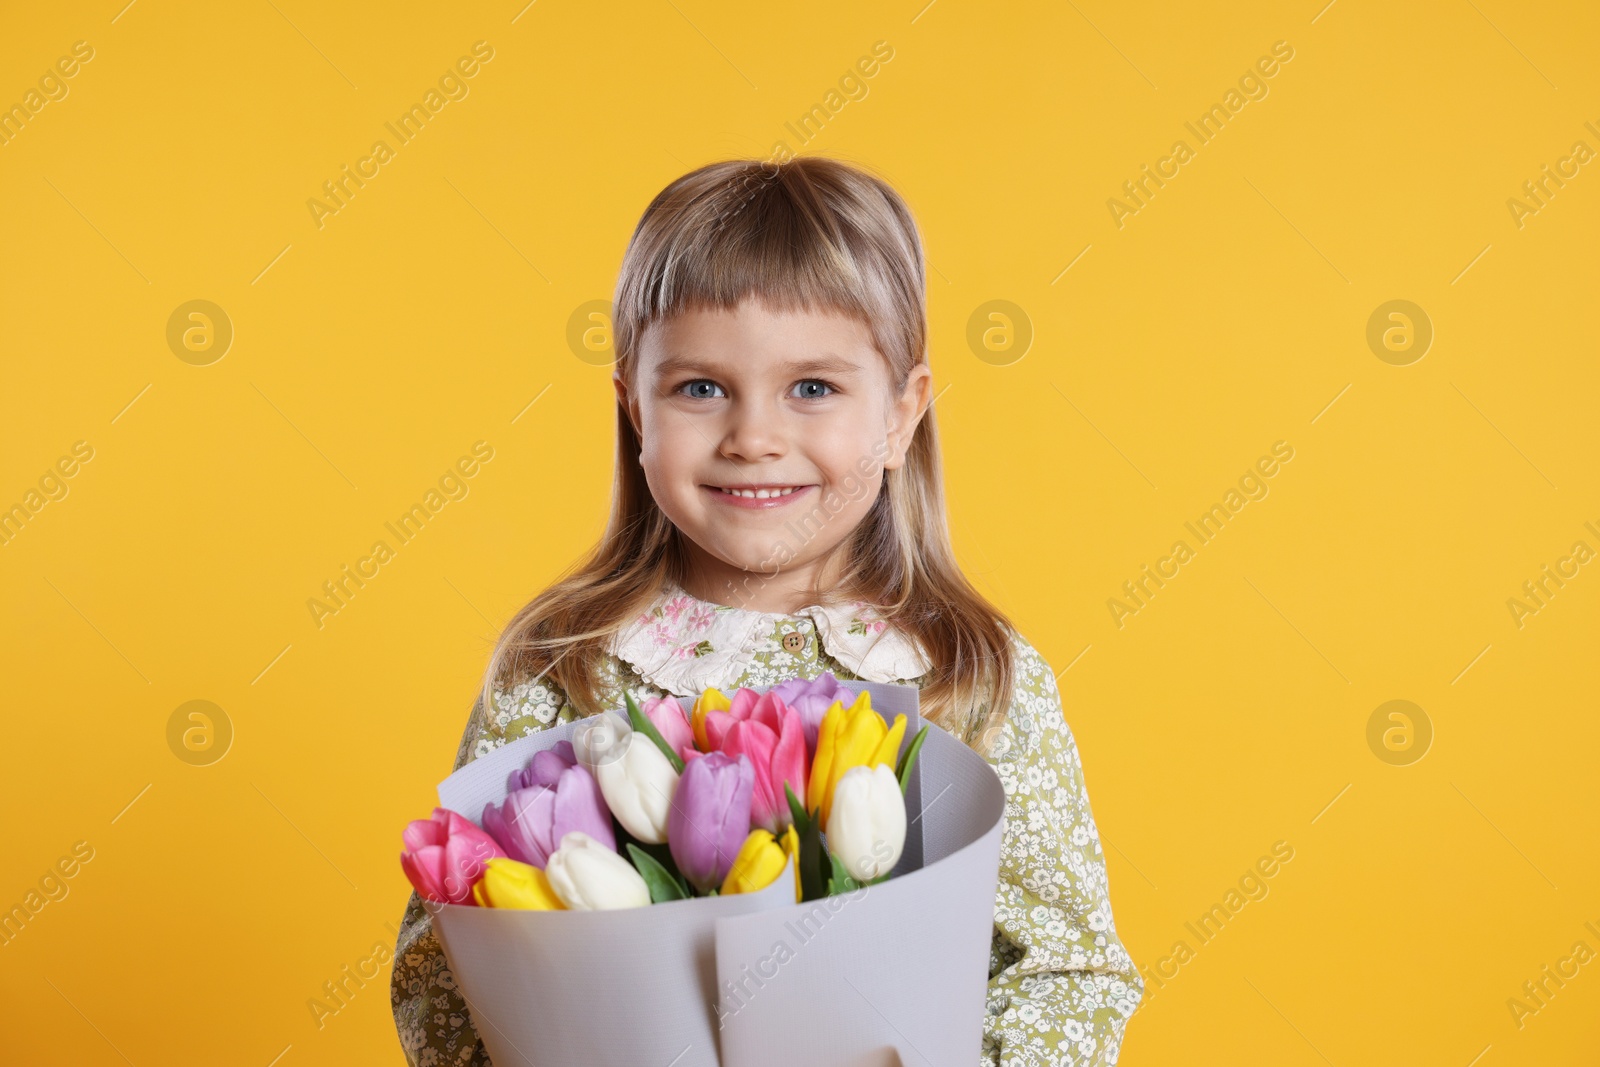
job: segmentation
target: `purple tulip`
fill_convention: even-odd
[[[824,672],[814,679],[808,680],[796,678],[778,685],[769,691],[785,704],[799,712],[809,755],[814,755],[820,726],[823,717],[834,702],[842,702],[847,709],[855,701],[856,693],[840,685],[831,672]]]
[[[611,817],[594,776],[577,762],[570,742],[562,742],[550,749],[537,753],[522,770],[512,772],[508,780],[508,796],[501,806],[485,805],[481,822],[484,828],[510,857],[542,869],[567,832],[579,830],[613,851],[616,847]]]
[[[508,792],[539,785],[555,786],[562,772],[579,764],[571,741],[562,741],[551,748],[536,753],[524,769],[512,772],[508,780]]]
[[[684,876],[703,893],[722,885],[751,828],[751,812],[754,783],[754,768],[747,756],[731,757],[722,753],[711,753],[688,762],[676,788],[668,820],[667,833],[671,855]]]

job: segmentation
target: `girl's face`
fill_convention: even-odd
[[[866,324],[838,312],[775,312],[748,298],[734,310],[695,310],[650,325],[641,341],[631,386],[618,374],[615,387],[642,442],[641,463],[655,502],[690,543],[688,591],[700,598],[783,612],[809,603],[812,591],[827,583],[837,550],[873,506],[886,470],[900,467],[932,388],[928,364],[918,364],[901,390],[895,390],[888,361],[874,348]]]

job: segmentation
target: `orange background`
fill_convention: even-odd
[[[1600,150],[1599,11],[1592,4],[1471,2],[1192,5],[736,4],[329,6],[286,0],[227,6],[114,1],[14,11],[0,40],[0,104],[20,102],[79,40],[94,51],[0,148],[7,253],[1,263],[0,507],[23,504],[27,521],[0,546],[8,812],[0,908],[22,903],[78,841],[93,853],[0,952],[8,1063],[400,1064],[384,973],[319,1026],[306,1002],[392,940],[407,890],[396,861],[401,825],[431,808],[496,629],[598,535],[609,487],[613,396],[599,355],[569,340],[575,312],[610,296],[627,237],[650,196],[694,165],[786,147],[870,165],[903,192],[927,236],[932,346],[955,536],[966,567],[1056,667],[1107,848],[1117,927],[1141,967],[1163,969],[1129,1028],[1122,1063],[1535,1065],[1592,1062],[1600,1049],[1600,965],[1590,962],[1519,1020],[1507,1003],[1581,941],[1600,953],[1595,701],[1600,569],[1588,562],[1520,625],[1507,603],[1581,541],[1600,550],[1593,320],[1600,176],[1571,149]],[[306,605],[481,440],[494,456],[343,608],[317,623]],[[494,56],[320,228],[307,205],[480,40]],[[1294,456],[1121,627],[1107,605],[1280,440]],[[1187,930],[1281,840],[1294,854],[1207,944]],[[1186,130],[1282,40],[1293,53],[1207,144]],[[1433,329],[1430,346],[1368,347],[1368,318],[1390,300],[1412,301]],[[193,299],[220,307],[234,336],[219,360],[216,337],[169,345],[168,319]],[[1181,138],[1194,153],[1131,215],[1107,205]],[[1548,164],[1570,174],[1533,214],[1507,206]],[[868,79],[840,82],[881,40],[893,53]],[[81,440],[94,454],[59,483],[46,473]],[[215,705],[208,727],[174,713],[195,699]],[[1407,721],[1371,718],[1392,699],[1414,704]],[[822,106],[804,143],[790,126]]]

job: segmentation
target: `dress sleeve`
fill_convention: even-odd
[[[398,934],[391,980],[391,1002],[400,1042],[411,1067],[490,1067],[491,1062],[472,1022],[470,1011],[455,982],[431,924],[431,916],[416,893],[411,894]],[[573,717],[573,710],[557,687],[545,684],[519,685],[508,692],[494,691],[492,709],[486,710],[480,700],[471,712],[456,755],[454,769],[521,736]],[[462,812],[473,820],[480,813]]]
[[[1114,929],[1103,851],[1087,795],[1078,750],[1066,722],[1053,675],[1037,651],[1016,638],[1016,690],[1004,724],[994,732],[988,756],[1002,780],[1007,795],[982,1059],[984,1067],[1059,1067],[1116,1064],[1125,1025],[1143,993],[1143,982]]]

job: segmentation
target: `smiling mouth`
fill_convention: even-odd
[[[706,486],[706,488],[725,496],[756,500],[780,499],[810,487],[802,485],[749,485],[745,486]]]

